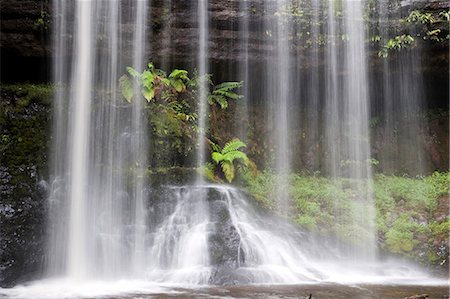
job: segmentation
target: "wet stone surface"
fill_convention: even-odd
[[[174,289],[175,293],[165,294],[154,294],[150,295],[140,294],[106,297],[109,299],[154,298],[162,299],[169,298],[244,298],[255,299],[263,298],[306,299],[306,298],[315,299],[401,299],[410,297],[419,294],[427,294],[429,299],[441,299],[448,298],[449,288],[445,286],[412,286],[378,285],[357,285],[353,286],[330,284],[319,284],[315,285],[265,286],[245,286],[223,287],[224,288],[215,287],[196,289]]]

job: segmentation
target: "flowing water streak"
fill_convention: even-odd
[[[163,53],[161,61],[161,68],[166,71],[170,69],[172,61],[171,52],[172,54],[172,31],[175,29],[171,27],[174,20],[172,8],[172,0],[164,0],[164,12],[166,16],[165,21],[163,24],[162,39],[162,53]]]
[[[375,259],[375,244],[374,207],[371,188],[372,179],[369,162],[370,156],[370,144],[368,123],[369,119],[369,107],[368,103],[369,99],[368,90],[367,70],[365,42],[365,28],[363,18],[363,2],[348,0],[345,3],[345,31],[348,35],[348,40],[345,49],[345,69],[347,73],[344,86],[343,111],[344,130],[342,133],[347,135],[345,139],[344,150],[348,155],[349,170],[348,176],[356,180],[357,187],[363,190],[364,196],[359,199],[357,209],[352,216],[358,227],[362,228],[363,239],[365,240],[361,249],[352,248],[351,250],[354,251],[363,258],[371,260]],[[357,234],[356,240],[362,237]]]
[[[289,124],[290,120],[289,116],[290,94],[291,83],[290,62],[291,58],[289,36],[292,23],[289,17],[290,10],[289,1],[281,0],[277,0],[275,4],[271,1],[270,2],[274,7],[272,24],[268,24],[268,31],[269,37],[273,38],[274,58],[269,59],[268,65],[266,69],[267,83],[267,91],[269,98],[269,112],[270,122],[272,127],[271,138],[274,143],[275,152],[274,155],[274,169],[279,177],[274,195],[277,201],[280,212],[286,215],[289,209],[289,197],[288,190],[290,166],[289,133],[290,128]]]
[[[319,158],[317,154],[319,148],[318,144],[320,139],[320,121],[319,117],[320,111],[320,89],[319,72],[320,68],[319,63],[319,45],[321,36],[320,35],[320,22],[321,18],[319,17],[320,9],[320,0],[311,0],[311,7],[312,11],[311,28],[312,43],[309,58],[310,63],[309,76],[309,83],[307,87],[307,95],[306,102],[307,112],[306,119],[307,125],[305,129],[307,137],[307,146],[306,150],[311,153],[310,157],[311,161],[311,165],[306,165],[315,171],[319,168]]]
[[[148,276],[151,280],[164,282],[190,284],[194,285],[207,284],[211,273],[210,268],[210,264],[208,243],[210,222],[209,211],[205,198],[206,190],[197,186],[189,188],[179,187],[168,188],[164,201],[164,209],[167,214],[164,214],[159,225],[155,225],[153,236],[149,250],[149,255],[153,257],[149,270]]]
[[[339,25],[335,17],[335,5],[333,2],[329,2],[327,7],[327,13],[328,17],[327,26],[328,41],[326,45],[326,64],[325,68],[326,76],[325,111],[325,121],[326,151],[328,155],[327,160],[327,169],[332,177],[336,178],[339,175],[338,170],[341,148],[340,143],[338,138],[340,130],[340,124],[339,107],[338,105],[340,97],[340,79],[338,75],[338,62],[340,59],[340,47],[338,47],[338,37],[341,33]]]
[[[197,59],[199,76],[201,78],[199,83],[198,90],[198,140],[199,146],[197,158],[197,167],[201,167],[204,165],[206,157],[206,136],[208,116],[208,105],[207,101],[208,85],[208,81],[205,76],[208,74],[208,48],[209,32],[208,28],[209,24],[208,19],[208,0],[198,0],[197,15],[198,13],[199,39],[199,50]],[[197,176],[197,180],[200,184],[203,180],[202,173]]]
[[[146,184],[145,173],[147,165],[147,152],[148,146],[146,124],[147,120],[144,108],[144,100],[137,98],[133,101],[132,118],[132,130],[134,134],[131,145],[132,147],[133,159],[136,167],[131,181],[134,186],[133,194],[135,203],[134,209],[133,254],[132,261],[134,274],[139,276],[145,269],[146,260],[145,247],[145,240],[147,224],[146,221],[146,209],[144,189]],[[144,58],[146,46],[146,35],[147,13],[148,8],[146,0],[136,1],[135,16],[133,50],[133,67],[141,73],[144,68]],[[140,94],[140,87],[134,84],[134,94]]]
[[[55,123],[55,147],[53,180],[50,198],[50,234],[48,248],[48,275],[56,275],[79,281],[100,278],[122,277],[126,275],[142,276],[145,265],[146,210],[144,188],[145,184],[144,173],[147,162],[146,117],[142,101],[136,100],[130,106],[117,94],[118,78],[129,65],[142,71],[145,51],[145,38],[147,1],[137,1],[125,7],[122,1],[80,1],[54,1],[55,23],[60,24],[55,33],[55,80],[59,85],[56,96]],[[134,32],[131,43],[123,33],[124,22],[130,22]],[[128,57],[122,53],[132,53]],[[71,47],[74,51],[69,55]]]
[[[426,126],[426,118],[420,118],[420,113],[423,109],[424,87],[421,60],[421,49],[419,45],[411,49],[404,49],[398,53],[391,52],[388,57],[383,58],[382,87],[383,93],[383,109],[382,113],[384,130],[383,129],[384,138],[394,153],[395,160],[388,156],[393,154],[381,152],[383,172],[390,173],[401,170],[413,174],[425,174],[428,170],[424,167],[425,157],[420,132],[422,128]],[[384,44],[392,35],[390,23],[391,18],[395,20],[402,18],[401,9],[397,7],[393,9],[396,5],[386,0],[380,0],[379,5],[379,27],[381,40]],[[410,32],[411,36],[415,36],[415,32]]]
[[[76,39],[74,67],[73,80],[77,83],[72,86],[73,100],[69,109],[74,112],[70,116],[69,130],[72,137],[69,144],[70,150],[68,163],[70,164],[69,193],[70,203],[68,251],[68,275],[76,279],[81,279],[87,275],[88,262],[87,258],[88,244],[86,237],[87,233],[87,203],[86,199],[88,195],[87,186],[89,155],[90,114],[92,83],[92,65],[95,63],[92,60],[92,52],[93,45],[91,28],[92,24],[93,2],[89,1],[78,1],[76,9],[77,19],[75,35]]]
[[[236,114],[236,121],[240,123],[237,134],[241,140],[245,142],[247,138],[248,128],[248,104],[250,95],[249,88],[250,83],[249,76],[249,37],[250,33],[249,28],[249,0],[240,0],[239,13],[240,18],[239,27],[239,49],[242,54],[242,63],[240,63],[238,68],[239,76],[239,80],[243,82],[242,92],[243,100],[242,98],[243,103],[238,105],[239,109]]]
[[[67,212],[58,198],[64,191],[63,179],[57,176],[65,172],[66,163],[65,156],[67,149],[67,142],[65,138],[68,123],[66,115],[65,100],[68,95],[64,84],[68,81],[68,76],[65,70],[65,66],[67,51],[72,45],[67,37],[68,35],[68,23],[70,20],[66,17],[66,11],[72,8],[63,1],[54,1],[54,7],[53,21],[55,25],[53,36],[53,40],[55,47],[55,53],[53,63],[53,80],[55,84],[55,95],[53,116],[55,121],[53,123],[54,141],[51,158],[52,160],[52,182],[49,200],[49,210],[51,215],[61,215],[62,219],[67,219]],[[64,267],[63,258],[66,254],[66,247],[59,246],[65,239],[65,235],[64,230],[60,230],[50,229],[47,245],[47,250],[53,258],[48,260],[49,274],[53,275],[61,272]],[[62,227],[66,228],[67,222],[59,223],[56,217],[51,217],[49,221],[49,227]],[[49,240],[59,240],[54,242]]]

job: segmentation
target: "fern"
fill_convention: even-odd
[[[208,101],[210,105],[218,104],[222,109],[226,109],[228,106],[228,99],[236,100],[241,99],[243,96],[237,94],[232,90],[242,87],[243,83],[242,81],[240,82],[225,82],[215,86],[211,93],[208,97]]]
[[[236,151],[241,148],[244,147],[246,147],[246,144],[240,140],[238,139],[234,139],[225,144],[225,145],[222,150],[222,153],[227,153],[232,151]]]
[[[238,139],[234,139],[230,141],[221,149],[214,143],[210,141],[210,143],[214,151],[212,152],[211,157],[216,164],[221,166],[222,171],[227,181],[231,183],[235,176],[235,171],[234,162],[238,161],[246,167],[255,165],[250,160],[245,153],[239,150],[239,149],[247,147],[245,143]]]
[[[235,171],[233,163],[229,161],[222,161],[221,164],[222,170],[228,182],[231,183],[235,176]]]
[[[241,82],[224,82],[215,86],[215,90],[229,91],[242,87],[243,83],[243,81],[239,81]]]

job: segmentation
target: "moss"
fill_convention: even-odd
[[[389,229],[386,234],[386,246],[389,251],[395,253],[410,253],[419,242],[419,241],[415,239],[415,236],[421,233],[423,233],[427,230],[426,226],[417,224],[407,215],[401,215],[393,224]]]
[[[290,194],[294,211],[293,220],[302,228],[324,234],[336,235],[341,239],[351,243],[362,242],[371,236],[372,232],[366,231],[364,223],[368,203],[364,201],[365,193],[372,188],[375,207],[376,217],[376,226],[379,246],[386,252],[402,255],[426,264],[441,264],[445,258],[445,252],[448,248],[448,234],[450,230],[448,218],[438,221],[434,219],[440,198],[448,194],[449,178],[449,173],[436,172],[429,176],[420,178],[380,175],[376,175],[371,188],[367,182],[343,178],[334,179],[313,175],[290,175]],[[277,180],[274,174],[269,172],[262,172],[256,178],[248,177],[246,181],[246,190],[258,200],[273,208],[276,204],[271,196]]]
[[[42,251],[45,234],[46,191],[39,182],[48,177],[47,172],[48,161],[47,157],[50,140],[50,117],[51,87],[44,85],[21,84],[23,85],[1,85],[0,118],[0,204],[8,207],[11,211],[11,215],[0,214],[0,226],[1,230],[0,247],[5,249],[0,260],[0,283],[14,280],[17,273],[34,273],[42,262]]]
[[[3,84],[0,86],[1,90],[5,92],[17,96],[19,107],[24,107],[28,106],[32,102],[34,102],[45,105],[50,105],[52,100],[53,92],[54,89],[52,85],[48,84],[37,84],[23,83],[21,84]]]

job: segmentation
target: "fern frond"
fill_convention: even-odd
[[[186,70],[182,70],[177,69],[173,70],[169,76],[169,78],[174,79],[176,79],[189,80],[188,73]]]
[[[214,91],[220,91],[218,90],[226,91],[230,91],[234,89],[236,89],[242,87],[243,83],[243,81],[239,81],[241,82],[224,82],[215,86]]]
[[[231,183],[234,178],[235,175],[235,171],[234,166],[231,162],[227,161],[223,161],[221,164],[222,170],[228,182]]]
[[[222,97],[222,98],[229,98],[235,100],[237,100],[243,97],[243,96],[236,94],[237,93],[221,90],[216,90],[212,92],[214,95],[218,95]],[[224,100],[226,99],[222,99]]]
[[[228,161],[232,163],[235,161],[233,160],[241,160],[246,166],[249,160],[249,159],[245,153],[240,151],[232,151],[223,155],[223,159],[224,161]]]
[[[236,138],[237,139],[234,139],[225,144],[225,145],[222,150],[222,153],[225,154],[232,151],[235,151],[241,148],[246,147],[246,144],[240,140]]]
[[[213,152],[211,156],[212,158],[216,163],[217,164],[218,164],[222,161],[223,161],[224,156],[221,153],[217,152]]]
[[[219,146],[215,143],[209,139],[208,140],[208,141],[211,147],[214,152],[219,152],[221,151]]]

